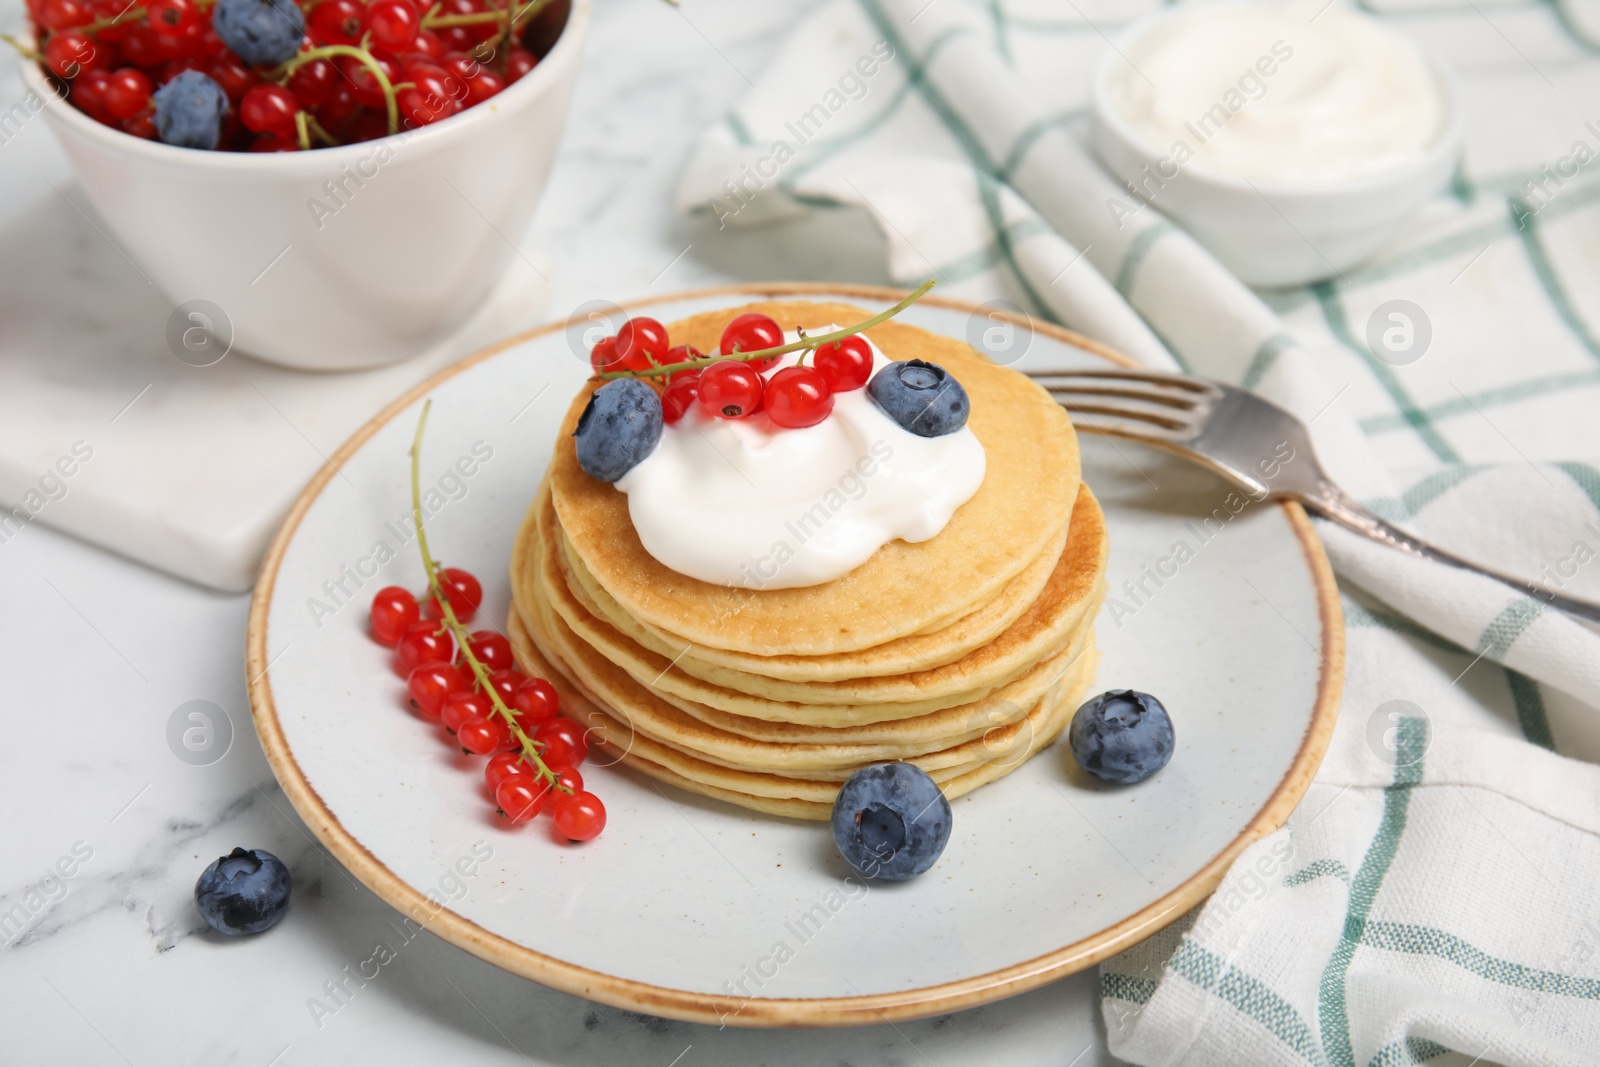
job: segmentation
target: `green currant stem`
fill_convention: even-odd
[[[23,57],[35,62],[44,62],[44,57],[41,53],[29,48],[9,34],[0,34],[0,38],[13,47]]]
[[[453,15],[436,15],[431,12],[422,21],[423,28],[432,29],[505,22],[507,32],[517,23],[547,6],[552,0],[530,0],[519,8],[514,5],[508,5],[506,12],[492,11]]]
[[[95,20],[81,27],[76,27],[82,32],[93,35],[99,32],[122,24],[136,21],[145,17],[146,9],[142,6],[133,6],[123,10],[112,16]]]
[[[399,132],[399,119],[394,87],[372,54],[365,48],[347,45],[314,45],[309,49],[289,59],[277,71],[279,77],[285,80],[298,69],[308,63],[331,56],[344,55],[354,57],[371,72],[384,94],[388,121],[388,133],[392,135]]]
[[[299,144],[303,150],[310,150],[311,147],[307,112],[300,110],[295,113],[295,121]]]
[[[420,480],[420,449],[432,399],[425,401],[421,411],[410,454],[413,517],[421,556],[428,579],[430,593],[440,610],[443,622],[471,670],[478,685],[489,697],[496,713],[503,719],[508,729],[521,746],[524,758],[534,767],[536,774],[550,786],[570,794],[570,790],[559,784],[553,771],[543,762],[538,744],[520,728],[513,713],[505,704],[499,692],[492,684],[488,670],[472,652],[466,629],[456,616],[439,580],[439,566],[432,556],[427,543],[421,507]]]
[[[334,137],[308,112],[302,112],[305,116],[307,125],[312,135],[331,147],[338,147],[341,143]]]
[[[776,347],[746,352],[738,351],[656,366],[646,370],[605,372],[594,376],[600,380],[612,380],[622,378],[648,378],[671,374],[681,370],[702,368],[723,360],[750,361],[777,357],[796,351],[811,351],[823,345],[834,343],[872,328],[894,317],[922,297],[936,285],[936,280],[928,280],[892,307],[853,326],[825,334],[809,336],[802,335],[799,340]]]

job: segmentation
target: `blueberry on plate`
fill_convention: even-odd
[[[608,382],[592,394],[578,421],[575,433],[577,458],[583,470],[599,481],[615,482],[654,451],[663,434],[663,411],[658,394],[642,381],[632,378],[622,378]]]
[[[837,846],[844,859],[862,876],[890,881],[903,881],[929,870],[939,858],[949,839],[952,827],[952,809],[936,783],[921,769],[904,761],[871,765],[853,774],[842,787],[832,809],[831,828]]]
[[[185,70],[153,92],[154,122],[159,139],[164,143],[180,147],[211,150],[216,148],[228,104],[226,93],[212,78],[198,71]]]
[[[305,32],[304,15],[295,0],[218,0],[213,9],[212,26],[223,43],[248,64],[277,65],[287,61],[299,51]]]
[[[880,409],[903,428],[916,435],[932,438],[956,432],[966,424],[970,408],[968,396],[961,384],[943,368],[934,364],[915,359],[888,364],[876,373],[867,385],[867,393]]]
[[[291,890],[290,870],[275,856],[263,850],[248,850],[237,847],[227,856],[221,857],[205,869],[195,885],[195,900],[202,918],[216,931],[229,936],[259,933],[276,924],[286,912]]]
[[[1165,707],[1152,695],[1132,690],[1113,690],[1102,694],[1083,704],[1076,712],[1069,729],[1069,741],[1074,757],[1086,772],[1105,781],[1121,784],[1132,784],[1148,778],[1167,764],[1173,754],[1175,743],[1173,726]]]

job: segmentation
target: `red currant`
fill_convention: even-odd
[[[724,329],[719,344],[719,350],[722,355],[731,355],[736,352],[747,353],[780,346],[784,344],[783,332],[776,322],[768,316],[757,313],[746,313],[736,317]],[[755,370],[767,370],[776,360],[776,356],[766,359],[755,361]]]
[[[79,30],[67,30],[52,34],[44,47],[45,63],[53,73],[64,79],[71,80],[92,67],[100,54],[91,38]]]
[[[286,82],[286,87],[306,108],[317,108],[326,103],[333,94],[339,77],[330,61],[319,59],[304,64],[296,69]]]
[[[357,143],[374,140],[388,135],[388,124],[386,114],[383,110],[365,110],[347,123],[341,134],[341,139],[348,143]]]
[[[436,62],[441,62],[444,58],[448,51],[445,41],[435,31],[428,29],[420,29],[416,35],[411,47],[417,52],[425,55]]]
[[[112,73],[104,94],[104,107],[111,116],[120,119],[128,119],[137,115],[150,105],[151,85],[149,77],[139,70],[131,67],[126,67]]]
[[[420,664],[408,676],[408,691],[414,704],[428,717],[437,717],[441,715],[443,705],[447,697],[466,688],[466,681],[456,667],[442,661]]]
[[[122,120],[119,128],[124,132],[142,139],[155,139],[157,133],[153,118],[153,112],[147,110],[129,118]]]
[[[703,359],[705,355],[693,346],[679,345],[670,348],[662,362],[669,365],[677,363]],[[668,377],[669,384],[687,376],[698,376],[703,368],[684,368],[673,372]]]
[[[583,778],[576,768],[560,765],[547,765],[555,777],[557,786],[564,786],[566,790],[575,793],[583,790]]]
[[[763,380],[757,370],[747,363],[733,360],[720,360],[707,367],[699,378],[699,402],[703,410],[711,416],[733,419],[742,418],[761,409],[763,390]]]
[[[420,608],[414,596],[406,589],[396,586],[382,588],[374,597],[370,611],[370,624],[373,637],[379,643],[387,647],[393,647],[397,645],[409,627],[420,619]]]
[[[203,72],[203,61],[195,58],[184,58],[169,62],[162,69],[158,80],[163,86],[181,73],[192,70]]]
[[[367,64],[352,56],[346,56],[342,63],[342,71],[358,101],[369,108],[385,108],[385,94],[375,75]],[[374,62],[382,71],[392,86],[396,79],[397,69],[394,63],[387,59],[375,57]],[[324,0],[325,3],[338,0]]]
[[[158,37],[150,27],[141,21],[132,25],[121,44],[123,56],[129,64],[143,68],[159,64],[165,57],[159,50],[157,44]]]
[[[223,90],[231,102],[237,104],[250,88],[260,83],[260,76],[231,53],[225,53],[214,60],[209,67],[207,73]]]
[[[125,12],[128,7],[126,0],[91,0],[90,7],[93,21],[110,20]],[[95,34],[101,42],[114,42],[126,38],[135,27],[140,25],[140,21],[128,19],[124,16],[124,20],[114,26],[108,26]],[[44,26],[43,12],[45,4],[41,0],[38,4],[39,13],[34,16]]]
[[[296,133],[295,115],[300,109],[300,103],[291,92],[280,86],[272,84],[263,84],[251,88],[244,96],[240,105],[240,118],[246,128],[256,132],[287,138]]]
[[[607,337],[595,343],[591,350],[590,357],[591,365],[597,373],[611,370],[620,358],[615,337]]]
[[[401,118],[412,127],[424,126],[450,116],[454,109],[449,101],[413,86],[402,89],[397,95],[396,101]]]
[[[664,421],[670,425],[679,421],[698,400],[700,395],[700,382],[698,373],[688,377],[675,376],[661,396]]]
[[[483,594],[481,585],[471,573],[459,568],[441,568],[439,578],[445,597],[458,621],[465,622],[473,616],[482,602]],[[425,613],[432,617],[438,617],[442,615],[436,600],[430,595],[424,606]]]
[[[146,4],[146,16],[150,25],[157,34],[170,37],[182,37],[189,29],[197,24],[197,15],[195,6],[191,0],[150,0]]]
[[[520,752],[505,752],[494,755],[488,762],[485,769],[485,779],[491,793],[495,792],[502,781],[515,776],[534,777],[534,770]]]
[[[349,86],[336,71],[335,76],[337,80],[326,102],[317,108],[317,120],[330,133],[339,133],[345,125],[361,108]]]
[[[467,94],[465,102],[467,106],[478,104],[500,93],[506,86],[505,79],[492,71],[482,70],[476,75],[466,80]]]
[[[667,331],[659,321],[648,317],[635,317],[625,322],[616,335],[616,348],[621,361],[622,369],[642,371],[664,362],[669,347]]]
[[[454,639],[434,620],[420,620],[407,627],[396,646],[396,662],[399,672],[404,676],[423,663],[437,661],[450,662],[455,657]]]
[[[553,686],[543,678],[529,678],[522,681],[516,688],[507,703],[518,713],[519,723],[525,731],[555,717],[560,711],[559,697]]]
[[[531,820],[539,813],[549,793],[548,783],[531,775],[514,775],[503,780],[495,789],[495,799],[500,811],[515,824]]]
[[[421,16],[415,7],[407,0],[370,0],[364,11],[364,28],[371,36],[371,44],[379,49],[395,52],[408,48],[414,42],[421,27]]]
[[[864,386],[871,377],[873,368],[873,358],[870,347],[865,339],[859,335],[853,335],[840,341],[820,346],[814,353],[813,364],[834,393],[853,390]]]
[[[316,43],[326,45],[356,45],[362,34],[364,7],[358,0],[323,0],[311,9],[306,20],[309,34]]]
[[[508,84],[514,83],[519,80],[532,70],[538,64],[538,60],[530,51],[518,46],[510,49],[507,55],[505,66],[505,79]]]
[[[491,673],[513,667],[513,658],[510,642],[502,635],[490,630],[477,630],[469,635],[467,644],[476,659]]]
[[[501,719],[478,716],[468,719],[460,724],[456,732],[456,739],[464,750],[477,755],[487,755],[505,747],[509,739],[509,732]]]
[[[558,795],[554,807],[554,821],[557,830],[572,841],[588,841],[598,836],[604,829],[606,822],[606,811],[599,798],[585,790],[569,795]]]
[[[515,669],[508,669],[495,670],[490,677],[490,687],[497,692],[503,702],[509,707],[514,707],[513,698],[516,690],[527,678]]]
[[[581,764],[587,756],[588,744],[583,727],[579,723],[564,717],[558,717],[544,722],[534,731],[533,740],[542,745],[541,756],[547,766],[558,764],[575,767]]]
[[[60,30],[84,25],[94,20],[94,15],[89,5],[80,0],[45,0],[41,6],[38,21],[46,28],[52,30]]]
[[[491,701],[483,694],[466,689],[462,689],[447,695],[441,706],[439,716],[446,729],[453,733],[457,732],[463,723],[475,717],[492,718],[494,711]]]
[[[96,69],[91,69],[80,75],[74,83],[71,90],[71,97],[78,107],[91,117],[101,121],[108,116],[104,109],[104,93],[109,81],[109,73]]]
[[[834,405],[833,392],[820,372],[813,367],[803,366],[790,366],[778,371],[766,382],[763,397],[764,409],[774,424],[787,428],[809,427],[821,422],[831,413]]]

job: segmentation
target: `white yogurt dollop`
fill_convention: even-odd
[[[836,394],[832,414],[816,426],[797,429],[776,428],[762,412],[741,421],[706,417],[693,407],[677,424],[667,426],[654,452],[614,484],[627,495],[631,519],[646,551],[670,569],[710,583],[758,590],[813,586],[844,576],[893,539],[920,542],[939,534],[959,506],[976,494],[986,471],[985,451],[969,428],[936,438],[922,438],[900,427],[870,400],[864,388]],[[789,354],[765,374],[798,363],[798,354]],[[874,371],[890,362],[873,346]],[[828,325],[809,332],[818,335],[840,328]]]
[[[1109,87],[1116,112],[1179,165],[1190,159],[1212,170],[1256,180],[1298,183],[1343,181],[1392,170],[1418,160],[1443,131],[1445,105],[1429,63],[1417,48],[1369,17],[1340,6],[1313,1],[1255,5],[1199,4],[1170,17],[1138,40]]]

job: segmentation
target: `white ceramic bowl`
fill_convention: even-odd
[[[1360,262],[1393,238],[1396,226],[1449,184],[1460,154],[1463,127],[1460,97],[1452,76],[1437,55],[1422,47],[1441,99],[1445,116],[1438,137],[1415,164],[1354,180],[1313,184],[1245,180],[1190,161],[1149,201],[1181,225],[1245,283],[1256,286],[1284,286],[1320,281]],[[1179,6],[1129,25],[1095,70],[1091,96],[1091,141],[1095,152],[1119,183],[1138,182],[1144,168],[1167,156],[1171,146],[1154,145],[1115,109],[1111,81],[1127,65],[1121,56],[1136,54],[1140,40],[1186,8]]]
[[[70,105],[50,104],[44,112],[111,238],[176,305],[202,299],[219,307],[231,325],[233,349],[296,368],[332,370],[377,366],[414,355],[453,332],[479,308],[499,281],[535,209],[557,149],[580,61],[589,13],[588,0],[577,0],[559,41],[535,69],[496,97],[431,126],[377,141],[296,153],[255,154],[190,150],[136,138],[102,125]],[[35,63],[22,63],[24,84],[47,100],[53,90]]]

